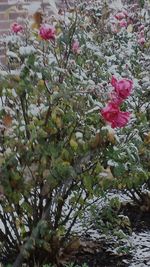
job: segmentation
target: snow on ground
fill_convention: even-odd
[[[150,231],[145,231],[147,232],[137,233],[139,234],[133,233],[131,239],[131,243],[133,247],[133,258],[129,267],[143,267],[150,266]]]

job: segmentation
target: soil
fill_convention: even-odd
[[[67,251],[67,255],[63,254],[62,258],[60,260],[60,266],[65,267],[67,262],[72,262],[75,264],[72,266],[77,266],[75,265],[81,266],[81,265],[86,263],[88,267],[127,267],[128,265],[124,261],[125,259],[128,260],[130,259],[130,256],[119,255],[115,255],[111,252],[107,251],[109,247],[109,245],[105,243],[105,239],[104,241],[99,241],[88,239],[82,239],[81,241],[80,239],[80,244],[79,249],[72,250],[70,249],[70,253],[68,258],[68,253],[69,251]]]
[[[85,254],[82,255],[81,253],[76,255],[77,259],[75,260],[75,264],[80,264],[80,266],[85,263],[86,263],[88,267],[125,267],[128,265],[125,263],[123,263],[124,258],[122,255],[122,257],[110,255],[108,253],[104,252],[96,252],[92,255],[83,253]]]
[[[150,210],[141,210],[138,205],[134,205],[129,202],[126,205],[121,208],[121,212],[123,212],[123,214],[129,218],[131,223],[131,227],[133,231],[138,232],[150,230]]]

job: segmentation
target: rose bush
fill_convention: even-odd
[[[40,23],[36,22],[37,15],[34,16],[35,21],[32,25],[25,20],[20,22],[22,26],[17,31],[19,23],[11,29],[12,33],[8,36],[1,37],[1,45],[6,48],[7,65],[2,68],[0,75],[0,91],[1,103],[0,112],[1,124],[0,128],[1,134],[0,160],[1,164],[0,193],[1,204],[0,219],[2,226],[0,233],[1,238],[0,259],[3,263],[14,262],[14,266],[20,266],[25,261],[30,267],[36,262],[40,267],[44,263],[55,263],[58,267],[63,252],[71,239],[73,228],[78,218],[82,218],[84,210],[109,190],[114,189],[122,190],[135,197],[135,193],[141,195],[141,189],[143,185],[149,188],[149,120],[150,122],[149,100],[149,38],[150,34],[148,26],[149,17],[145,15],[141,18],[141,12],[146,12],[137,6],[136,15],[130,11],[128,16],[123,13],[128,19],[127,27],[118,27],[118,20],[114,30],[114,21],[125,18],[116,17],[116,10],[102,2],[89,5],[81,4],[68,11],[64,10],[54,17],[48,18],[40,17]],[[138,28],[145,24],[145,44],[141,47],[138,41]]]

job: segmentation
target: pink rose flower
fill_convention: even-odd
[[[111,127],[113,128],[120,127],[118,128],[125,127],[129,121],[131,115],[130,112],[120,112],[122,111],[118,112],[118,116],[115,121],[114,120],[111,124]]]
[[[110,97],[111,101],[115,104],[117,104],[117,106],[121,105],[123,101],[123,99],[119,96],[118,95],[115,91],[114,91],[110,93]]]
[[[80,52],[80,48],[79,41],[78,40],[74,40],[72,44],[72,52],[76,54],[78,54]]]
[[[133,82],[130,80],[126,79],[122,79],[118,81],[117,82],[115,86],[115,90],[119,97],[123,99],[126,99],[131,93],[133,85]]]
[[[117,98],[118,96],[118,100],[120,104],[122,101],[120,100],[125,100],[131,93],[133,86],[133,81],[129,80],[130,79],[125,79],[125,78],[118,81],[114,76],[112,76],[111,81],[111,83],[115,90],[116,96]]]
[[[125,12],[118,12],[115,16],[116,19],[121,20],[125,18],[127,16],[123,13]]]
[[[127,27],[127,21],[124,19],[123,19],[119,21],[119,26],[123,28],[123,27]]]
[[[49,41],[55,40],[56,31],[54,26],[47,24],[43,24],[43,26],[42,24],[39,30],[39,34],[42,39],[47,40],[51,40]]]
[[[139,39],[138,40],[139,45],[144,45],[146,41],[144,37],[142,37]]]
[[[23,29],[22,25],[19,24],[15,22],[15,24],[14,22],[11,26],[11,31],[17,34],[18,33],[22,31]]]
[[[128,122],[130,117],[130,113],[128,112],[124,112],[120,111],[120,110],[117,104],[113,103],[114,102],[109,102],[107,106],[101,110],[101,113],[105,121],[107,121],[111,126],[113,128],[119,127],[120,128],[125,126]]]

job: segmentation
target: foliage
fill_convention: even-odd
[[[86,223],[88,230],[89,228],[91,232],[97,233],[97,236],[101,238],[103,242],[104,238],[109,250],[118,255],[126,255],[130,253],[132,246],[130,242],[129,241],[129,236],[132,232],[131,226],[130,219],[121,212],[121,208],[122,204],[120,200],[117,196],[115,198],[112,193],[112,196],[108,196],[106,195],[103,199],[101,204],[99,205],[96,204],[90,207],[90,213],[89,211],[90,216],[85,220],[85,225]]]
[[[0,110],[1,126],[1,151],[0,155],[1,171],[0,189],[1,203],[0,218],[3,228],[0,232],[1,240],[1,248],[0,260],[5,263],[14,262],[14,266],[21,266],[22,262],[28,262],[30,267],[35,263],[41,266],[50,262],[57,265],[62,246],[66,246],[78,218],[82,218],[83,212],[94,198],[98,199],[109,190],[115,188],[130,192],[140,190],[142,185],[149,182],[149,152],[150,138],[149,119],[150,115],[149,96],[149,83],[148,79],[149,69],[148,58],[149,48],[149,30],[147,26],[148,20],[145,14],[140,19],[145,26],[146,43],[141,47],[137,41],[138,29],[138,22],[133,13],[129,15],[133,22],[126,28],[120,28],[116,22],[117,32],[113,32],[112,21],[115,11],[111,10],[104,2],[87,5],[79,5],[54,17],[50,17],[48,23],[54,26],[52,36],[44,32],[44,38],[38,34],[40,26],[37,20],[31,25],[30,21],[23,20],[21,30],[2,38],[1,43],[6,48],[7,66],[3,67],[0,76],[0,88],[1,106]],[[99,112],[109,101],[112,88],[109,82],[113,74],[118,78],[125,77],[131,79],[134,84],[133,92],[121,105],[121,111],[129,110],[132,114],[130,121],[124,128],[110,129]],[[72,45],[77,39],[79,46],[72,50]],[[137,8],[137,16],[141,14]]]
[[[120,230],[120,226],[124,231],[125,229],[129,230],[130,228],[130,223],[128,219],[120,215],[119,212],[121,204],[118,198],[116,197],[109,200],[106,206],[105,206],[98,212],[97,208],[94,213],[94,210],[93,213],[93,218],[95,218],[96,229],[99,229],[102,233],[109,234],[113,236],[114,236],[114,233],[118,233],[116,232]],[[125,238],[125,235],[124,236]]]
[[[72,263],[68,264],[64,267],[89,267],[85,264],[81,265],[83,266],[75,265],[73,264],[75,263]],[[43,267],[52,267],[52,266],[48,264],[49,265],[43,265]]]

